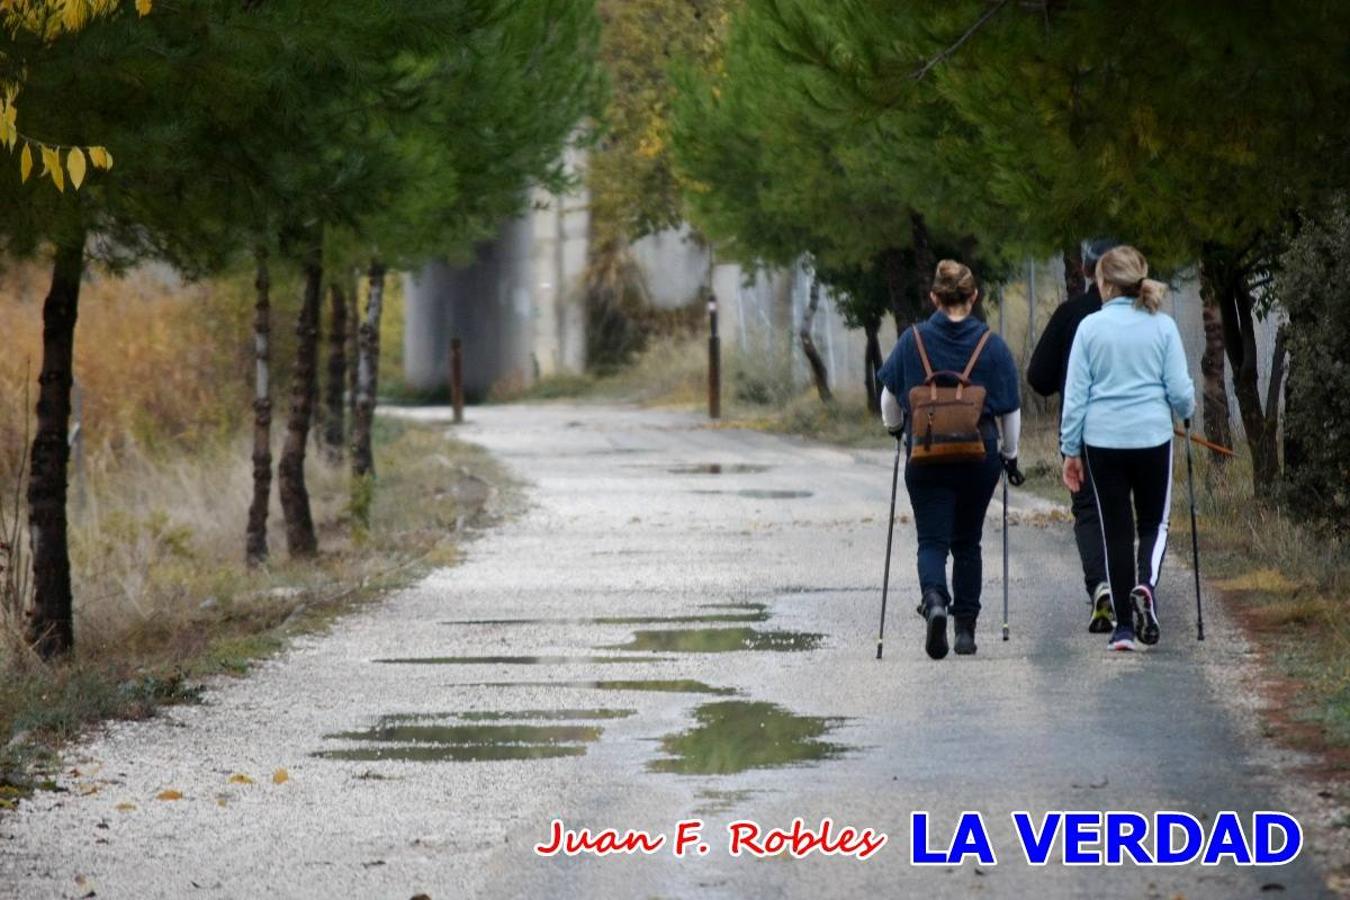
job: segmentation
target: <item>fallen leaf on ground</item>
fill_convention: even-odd
[[[286,769],[282,768],[276,770],[273,775],[272,778],[273,783],[279,785],[288,781],[290,777]]]
[[[229,779],[229,783],[236,784],[250,785],[255,784],[255,781],[247,775],[242,773],[235,773]]]
[[[183,799],[183,794],[177,790],[171,789],[167,789],[156,795],[156,799],[163,801],[175,801]]]
[[[114,810],[121,812],[127,812],[136,811],[138,807],[134,803],[124,802],[116,805]]]

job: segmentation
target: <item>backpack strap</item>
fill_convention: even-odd
[[[975,366],[992,335],[992,330],[986,329],[980,340],[976,346],[961,376],[966,380],[969,380]]]
[[[918,324],[916,323],[912,327],[917,349],[925,372],[925,376],[931,378],[933,371]]]

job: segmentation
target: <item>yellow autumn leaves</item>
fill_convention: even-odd
[[[114,165],[112,157],[105,147],[66,147],[48,144],[22,134],[18,128],[18,117],[15,103],[21,85],[0,83],[0,146],[12,151],[22,142],[19,163],[21,180],[25,182],[30,178],[36,161],[34,155],[35,148],[43,164],[42,177],[49,178],[59,191],[64,192],[67,181],[77,191],[85,181],[89,166],[106,171]],[[0,0],[0,27],[12,34],[23,30],[51,41],[80,30],[93,19],[111,13],[121,5],[122,0]],[[153,0],[133,0],[137,15],[144,16],[151,12]]]
[[[82,29],[93,19],[111,13],[121,5],[121,0],[0,0],[0,25],[12,33],[21,30],[40,36],[50,41]],[[135,8],[140,16],[148,15],[152,7],[152,0],[135,0]]]
[[[49,177],[60,191],[64,191],[67,173],[72,188],[78,190],[83,184],[90,163],[96,169],[108,170],[112,165],[112,155],[103,147],[92,147],[85,150],[78,147],[69,148],[62,159],[61,149],[37,144],[44,167],[40,177]],[[20,168],[21,180],[26,182],[31,175],[34,163],[32,151],[33,142],[26,141],[20,155]]]

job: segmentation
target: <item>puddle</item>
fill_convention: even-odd
[[[714,613],[687,615],[569,618],[557,619],[542,618],[522,619],[477,619],[444,621],[441,625],[489,625],[493,626],[550,624],[555,625],[611,625],[700,624],[751,622],[764,622],[770,617],[761,605],[757,610],[734,613]]]
[[[387,761],[428,762],[475,762],[541,759],[582,756],[586,751],[585,746],[561,745],[511,745],[499,746],[477,745],[430,745],[418,745],[359,748],[315,752],[313,756],[324,759],[364,762]]]
[[[668,658],[656,657],[602,656],[598,657],[566,656],[523,656],[505,655],[501,656],[460,656],[405,658],[385,658],[373,660],[377,663],[389,664],[442,665],[466,665],[489,664],[514,665],[554,665],[643,663],[672,661]]]
[[[751,790],[738,790],[724,791],[708,789],[699,791],[696,796],[701,802],[694,810],[695,814],[702,817],[707,817],[726,814],[743,803],[758,792]]]
[[[385,715],[378,722],[383,726],[455,719],[466,721],[542,721],[556,720],[565,721],[615,719],[624,718],[634,715],[636,711],[631,709],[579,708],[563,709],[489,710],[437,713],[417,713]]]
[[[787,490],[743,489],[736,491],[712,490],[693,490],[689,493],[704,495],[733,495],[753,499],[800,499],[812,497],[813,491]]]
[[[816,650],[825,637],[821,634],[787,631],[760,631],[750,628],[707,628],[700,629],[644,630],[635,632],[633,640],[626,644],[608,646],[601,649],[693,653],[710,653],[744,651],[766,651],[795,652]]]
[[[554,687],[619,691],[707,694],[726,696],[737,694],[737,689],[711,686],[697,680],[683,679],[668,680],[610,680],[588,681],[529,681],[491,682],[453,685],[459,687]]]
[[[626,718],[635,714],[635,709],[613,709],[595,708],[591,709],[526,710],[518,711],[478,711],[459,713],[458,718],[468,721],[520,720],[597,720]]]
[[[708,464],[698,464],[682,465],[671,467],[666,470],[669,474],[684,475],[759,474],[769,471],[771,467],[767,465],[749,464],[730,464],[710,463]]]
[[[316,752],[316,757],[350,761],[409,761],[416,762],[521,760],[580,756],[586,752],[586,745],[599,739],[603,729],[595,726],[575,725],[450,725],[408,724],[402,716],[388,716],[369,729],[324,735],[326,739],[361,742],[358,746]]]
[[[413,724],[383,722],[366,730],[339,732],[325,735],[325,739],[334,739],[403,744],[422,743],[471,745],[588,743],[598,739],[602,731],[598,726],[576,725],[447,725]]]
[[[800,716],[772,703],[741,701],[721,701],[704,704],[694,712],[694,728],[661,738],[661,745],[668,758],[652,761],[648,766],[651,771],[682,774],[732,774],[755,768],[772,768],[813,763],[839,756],[850,748],[818,739],[846,720],[841,719]]]

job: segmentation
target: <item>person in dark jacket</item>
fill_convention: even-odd
[[[1067,300],[1056,309],[1035,347],[1027,369],[1027,381],[1034,391],[1045,397],[1064,393],[1070,353],[1079,327],[1085,318],[1101,309],[1101,296],[1095,280],[1095,270],[1098,260],[1119,243],[1113,240],[1101,239],[1088,243],[1082,255],[1087,290]],[[1107,572],[1097,505],[1091,482],[1085,479],[1080,490],[1070,493],[1075,537],[1084,576],[1090,611],[1089,633],[1110,633],[1114,628],[1112,595]]]
[[[925,647],[930,657],[941,660],[948,652],[946,625],[949,606],[955,621],[955,652],[961,656],[976,653],[975,626],[981,607],[982,568],[981,543],[984,518],[1001,473],[1007,471],[1011,484],[1023,483],[1017,460],[1020,419],[1019,375],[1010,350],[998,335],[992,333],[976,359],[969,379],[987,391],[979,427],[986,447],[983,460],[905,465],[905,483],[914,515],[918,539],[917,566],[922,598],[918,611],[927,621]],[[963,372],[989,329],[971,314],[979,294],[970,268],[946,259],[939,264],[930,297],[937,311],[918,327],[933,371]],[[912,452],[912,431],[909,427],[909,390],[925,382],[926,374],[913,328],[904,331],[881,371],[883,419],[888,429]],[[949,593],[947,575],[947,556],[954,560]]]

